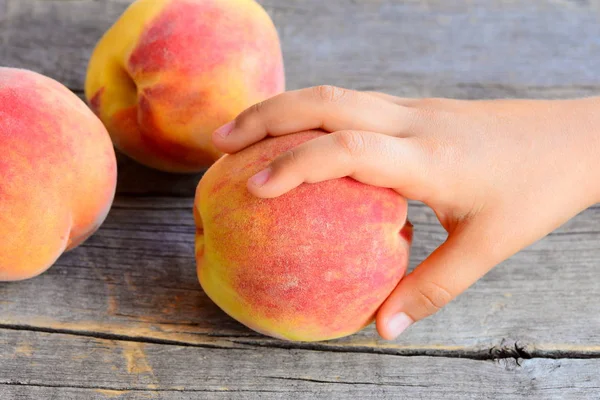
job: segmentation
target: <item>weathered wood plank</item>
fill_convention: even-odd
[[[217,349],[139,343],[124,341],[74,337],[67,335],[0,330],[0,395],[1,399],[36,394],[36,398],[48,398],[52,394],[73,398],[84,393],[86,398],[140,398],[149,397],[169,399],[198,398],[219,398],[230,399],[253,398],[282,399],[291,396],[303,399],[412,399],[416,398],[439,399],[504,399],[525,398],[562,399],[590,399],[600,391],[599,360],[554,360],[544,359],[488,361],[426,357],[407,357],[376,354],[332,353],[304,350]]]
[[[445,96],[465,98],[482,97],[558,97],[597,94],[600,88],[600,76],[596,73],[600,60],[600,8],[598,1],[543,1],[481,0],[450,2],[435,0],[404,1],[392,0],[355,1],[351,0],[287,0],[283,3],[275,0],[261,0],[272,16],[282,37],[289,87],[294,88],[326,83],[361,89],[376,89],[409,96]],[[81,89],[88,58],[97,40],[131,1],[127,0],[96,1],[92,0],[0,0],[0,64],[30,68],[61,80],[73,89]]]
[[[587,399],[599,393],[598,360],[531,359],[518,366],[511,361],[490,362],[481,359],[513,357],[600,357],[600,287],[599,272],[600,208],[590,209],[550,236],[507,261],[436,316],[419,324],[396,342],[381,342],[371,327],[350,338],[318,344],[292,344],[259,336],[229,319],[203,294],[196,280],[193,253],[192,199],[119,197],[105,226],[85,245],[61,258],[55,267],[38,279],[14,284],[0,283],[0,398],[166,398],[285,398],[292,389],[299,398],[523,398]],[[366,1],[263,0],[281,32],[290,89],[325,83],[361,89],[380,90],[407,96],[447,96],[463,98],[532,97],[560,97],[595,94],[599,92],[600,2],[477,0],[467,2],[370,0]],[[88,56],[96,40],[128,4],[129,0],[0,0],[0,64],[34,69],[59,79],[80,94]],[[150,171],[124,158],[120,159],[119,194],[191,196],[200,175],[173,175]],[[429,253],[445,236],[431,212],[415,204],[410,214],[417,227],[412,265]],[[439,357],[405,357],[401,355],[434,355]]]
[[[193,174],[176,174],[163,172],[146,167],[136,162],[132,159],[121,153],[117,150],[118,173],[117,186],[117,193],[123,195],[158,196],[193,197],[198,183],[204,172]]]
[[[505,262],[436,316],[420,323],[395,342],[386,342],[378,339],[373,326],[349,338],[317,345],[290,344],[260,336],[244,328],[226,316],[202,292],[196,278],[193,254],[194,225],[191,215],[192,200],[184,198],[121,198],[117,200],[106,222],[99,232],[81,247],[62,257],[50,271],[35,279],[18,283],[0,283],[0,325],[51,331],[72,332],[85,335],[136,338],[143,340],[234,347],[253,345],[323,348],[396,354],[459,354],[476,358],[485,357],[493,347],[501,353],[513,350],[515,342],[529,354],[554,357],[566,355],[600,355],[600,317],[599,242],[600,208],[592,208],[578,216],[558,231]],[[411,204],[410,215],[416,227],[412,265],[434,249],[446,236],[427,207]]]
[[[262,0],[281,33],[289,89],[326,83],[359,89],[379,90],[406,96],[444,96],[464,98],[529,97],[565,97],[600,93],[600,76],[596,73],[600,60],[600,14],[598,2],[481,0],[465,2],[373,0],[358,2],[350,0],[289,0],[285,2]],[[0,65],[23,67],[42,72],[63,82],[81,94],[87,61],[95,43],[131,1],[127,0],[96,1],[92,0],[0,0]],[[201,175],[181,175],[167,174],[147,169],[124,157],[119,157],[119,193],[134,194],[191,196]]]

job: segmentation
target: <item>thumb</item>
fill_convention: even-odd
[[[470,224],[458,228],[452,232],[446,241],[438,248],[411,273],[402,280],[382,305],[377,314],[376,321],[377,329],[381,337],[387,340],[394,339],[415,322],[431,315],[438,311],[473,284],[494,266],[493,257],[486,249],[485,238],[491,237],[480,227]]]

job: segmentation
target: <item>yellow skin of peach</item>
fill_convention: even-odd
[[[201,285],[208,296],[229,315],[255,331],[278,338],[297,341],[319,341],[337,338],[353,334],[372,322],[379,307],[397,285],[406,272],[413,227],[407,221],[407,201],[393,190],[365,185],[350,178],[337,179],[315,184],[305,184],[278,198],[262,199],[249,194],[246,185],[247,179],[265,167],[279,154],[323,133],[311,131],[264,140],[238,153],[222,157],[205,174],[197,188],[194,211],[197,226],[196,243],[197,272]]]
[[[245,109],[284,90],[284,69],[278,34],[269,16],[261,6],[253,0],[138,0],[131,5],[98,43],[89,62],[85,88],[86,96],[91,107],[106,125],[116,147],[142,164],[169,172],[197,172],[211,165],[221,154],[211,143],[211,133]]]
[[[100,121],[79,98],[58,82],[30,71],[0,67],[0,169],[0,281],[22,280],[36,276],[48,269],[64,251],[74,248],[95,232],[105,218],[114,198],[117,171],[115,153],[107,131]]]

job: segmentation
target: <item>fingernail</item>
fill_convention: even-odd
[[[254,175],[254,176],[250,178],[249,182],[254,186],[260,187],[264,185],[268,180],[270,178],[271,172],[270,168],[267,168],[263,170]]]
[[[233,130],[235,126],[235,120],[231,121],[217,129],[214,133],[223,138],[227,137]]]
[[[398,337],[401,334],[414,323],[414,320],[405,313],[402,312],[395,315],[389,320],[388,324],[388,328],[390,332],[394,339]]]

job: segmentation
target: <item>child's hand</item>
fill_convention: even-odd
[[[500,262],[544,236],[599,199],[600,184],[598,162],[600,154],[600,99],[588,99],[556,101],[463,101],[443,99],[404,99],[382,94],[358,92],[325,86],[284,93],[246,110],[233,122],[219,129],[213,136],[217,148],[229,153],[238,151],[269,135],[275,136],[319,128],[332,133],[303,144],[279,157],[269,168],[253,177],[248,184],[249,190],[259,197],[276,197],[302,184],[347,176],[368,184],[392,188],[408,198],[424,202],[433,209],[449,235],[447,240],[399,284],[377,313],[377,329],[384,339],[393,339],[413,322],[435,313]]]

